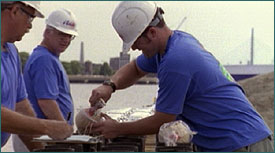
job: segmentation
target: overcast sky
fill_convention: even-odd
[[[245,65],[250,58],[250,46],[251,28],[254,28],[255,43],[254,64],[270,64],[274,62],[274,1],[246,1],[242,2],[230,1],[199,1],[157,1],[158,6],[162,7],[165,12],[164,17],[168,26],[172,29],[176,29],[184,17],[188,17],[179,29],[190,33],[196,37],[204,46],[209,51],[215,55],[223,64],[238,64],[241,62]],[[41,7],[42,11],[46,17],[53,11],[60,8],[66,8],[74,12],[77,18],[77,27],[79,34],[66,51],[60,57],[61,61],[80,60],[80,42],[84,41],[84,47],[85,61],[89,60],[95,63],[109,62],[109,58],[118,56],[121,49],[122,42],[114,30],[111,23],[111,17],[116,5],[120,2],[114,1],[41,1]],[[15,43],[20,51],[32,52],[30,51],[42,41],[42,34],[45,27],[45,19],[36,18],[33,22],[33,28],[29,33],[24,36],[22,41]],[[136,57],[142,52],[136,51],[130,51],[131,59]]]

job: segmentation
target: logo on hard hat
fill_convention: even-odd
[[[75,27],[75,23],[73,22],[69,22],[71,21],[67,20],[63,22],[63,25],[74,27]]]

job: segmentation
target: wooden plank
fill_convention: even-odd
[[[156,137],[155,133],[154,135],[147,135],[145,139],[145,152],[155,152],[156,141],[155,137]]]

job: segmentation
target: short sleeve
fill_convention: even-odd
[[[18,73],[16,82],[17,81],[18,81],[17,84],[18,82],[17,87],[17,91],[16,102],[19,102],[27,98],[27,94],[25,84],[23,77],[20,58],[18,55],[18,52],[16,56],[17,58],[17,65],[18,69],[17,67]],[[18,49],[14,46],[16,50]]]
[[[20,73],[18,77],[18,81],[17,94],[16,102],[19,102],[27,98],[27,94],[25,85],[22,73]]]
[[[157,69],[156,56],[154,56],[151,58],[146,58],[143,54],[141,55],[137,58],[136,63],[139,68],[145,72],[152,73],[157,73]]]

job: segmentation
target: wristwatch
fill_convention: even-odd
[[[105,80],[103,83],[103,85],[110,86],[113,90],[114,93],[116,90],[116,85],[114,84],[115,83],[110,80]]]

